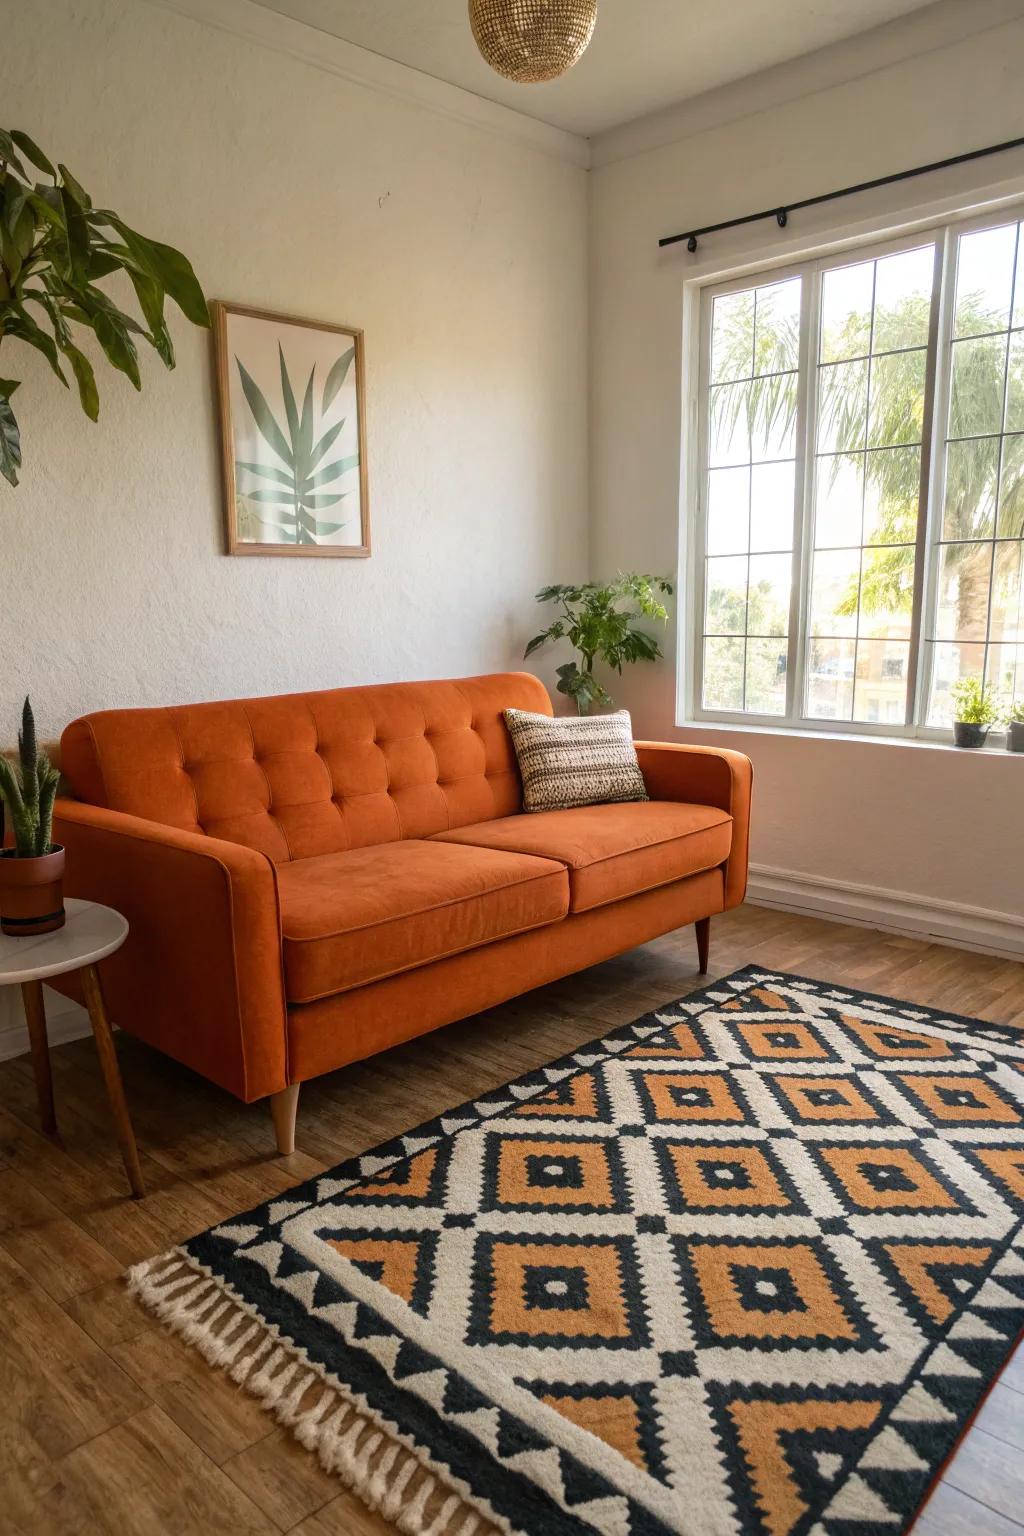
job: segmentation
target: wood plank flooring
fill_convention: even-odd
[[[0,1536],[208,1536],[221,1530],[264,1536],[389,1536],[392,1528],[362,1507],[248,1397],[162,1329],[125,1294],[122,1269],[458,1102],[475,1097],[698,985],[693,930],[684,930],[584,973],[303,1088],[296,1154],[277,1158],[267,1109],[243,1105],[125,1035],[118,1035],[118,1049],[141,1152],[148,1199],[129,1201],[91,1039],[72,1042],[52,1051],[61,1145],[40,1134],[28,1057],[0,1064]],[[711,976],[754,963],[1024,1027],[1024,966],[850,926],[748,907],[713,921]],[[1024,1354],[1021,1350],[1007,1368],[918,1522],[917,1536],[1024,1536]]]

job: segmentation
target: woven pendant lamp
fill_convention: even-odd
[[[557,78],[573,66],[582,55],[591,40],[596,20],[597,0],[469,0],[469,15],[474,38],[483,57],[496,72],[517,83],[536,83]]]

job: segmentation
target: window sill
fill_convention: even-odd
[[[995,744],[977,748],[957,748],[951,740],[850,731],[834,731],[812,728],[806,729],[791,725],[777,726],[755,723],[684,718],[676,721],[676,728],[681,730],[719,732],[744,735],[748,734],[790,738],[803,741],[825,741],[884,747],[893,747],[932,750],[967,756],[993,758],[1018,757],[1024,765],[1024,753],[1010,753],[1005,744],[1005,738],[1000,736]]]

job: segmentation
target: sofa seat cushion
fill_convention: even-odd
[[[343,991],[563,918],[568,911],[568,879],[563,863],[514,851],[410,839],[292,861],[278,868],[286,991],[289,1003],[305,1003]]]
[[[729,856],[732,837],[732,817],[716,807],[667,801],[652,801],[636,803],[606,804],[563,810],[514,815],[437,834],[430,840],[492,848],[556,860],[567,866],[570,883],[570,911],[584,911],[722,864]]]

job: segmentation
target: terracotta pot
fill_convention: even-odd
[[[51,844],[49,853],[36,857],[18,857],[13,849],[0,850],[0,931],[9,936],[32,936],[57,930],[65,924],[62,883],[65,864],[64,846]]]

